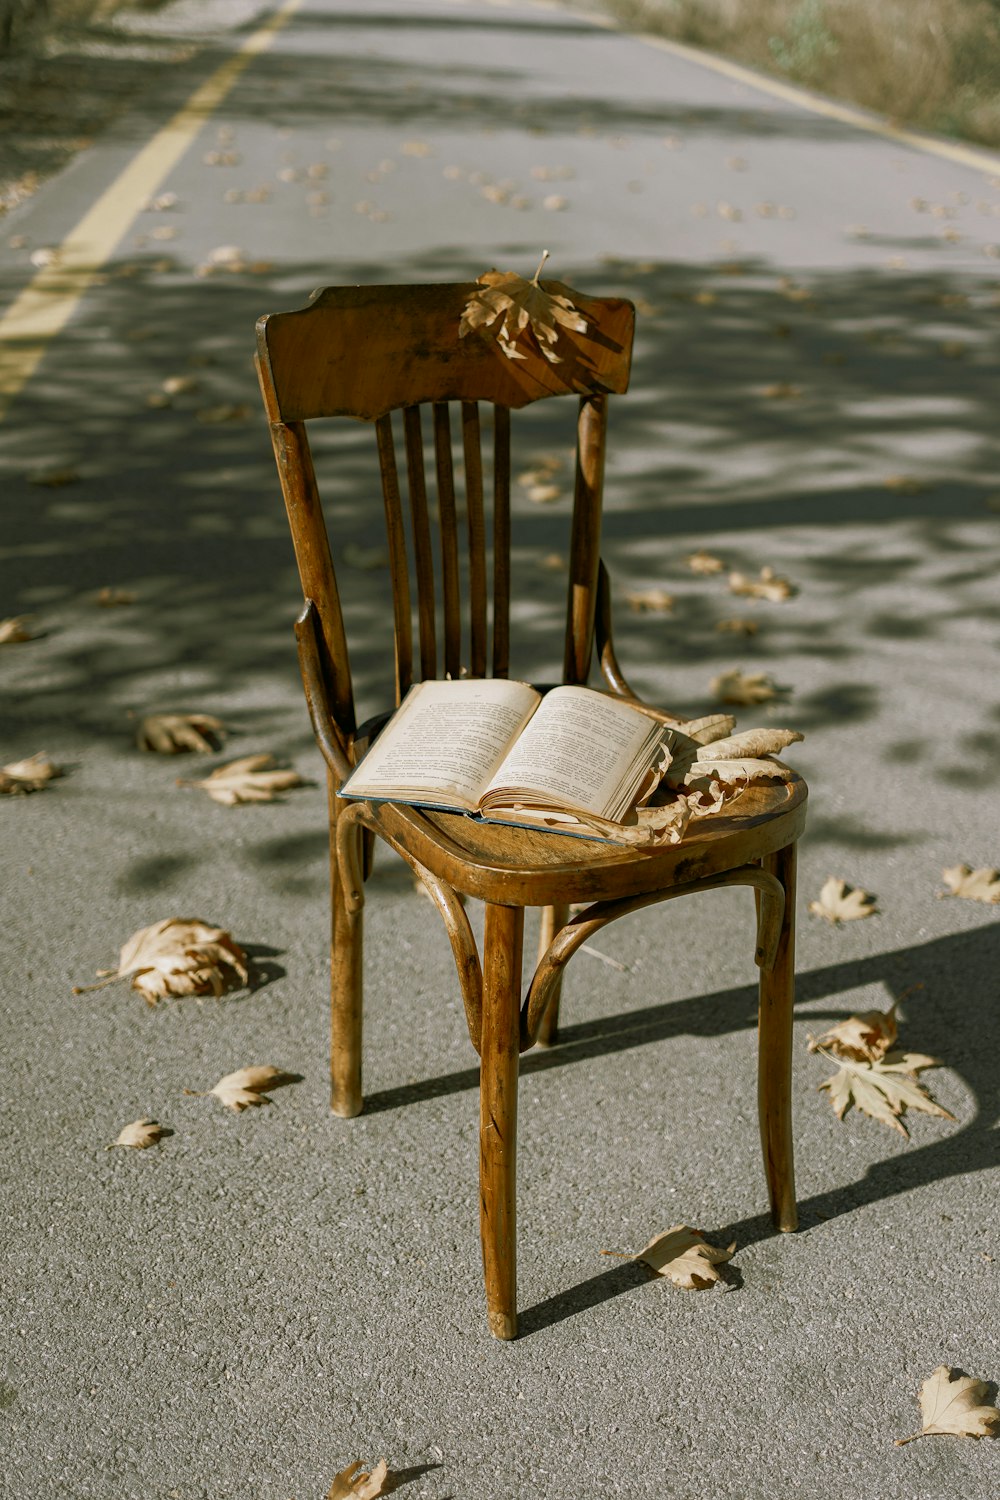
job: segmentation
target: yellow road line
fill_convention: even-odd
[[[41,269],[0,318],[0,421],[5,416],[11,402],[32,377],[53,338],[65,327],[91,283],[130,227],[145,200],[152,195],[191,144],[251,61],[270,47],[276,35],[300,5],[302,0],[285,0],[278,10],[243,42],[242,46],[203,83],[169,122],[136,154],[58,247],[52,264]]]
[[[1000,156],[895,126],[851,107],[826,99],[757,72],[717,55],[674,41],[646,33],[636,34],[641,42],[697,64],[814,113],[840,122],[898,144],[909,146],[995,176],[1000,175]],[[614,25],[601,19],[598,24],[609,26]]]

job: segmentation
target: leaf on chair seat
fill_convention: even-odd
[[[735,1241],[724,1250],[707,1242],[701,1232],[686,1225],[676,1225],[658,1235],[640,1252],[634,1258],[641,1261],[660,1276],[668,1278],[678,1286],[687,1289],[706,1289],[722,1279],[716,1266],[730,1260],[736,1251]]]
[[[388,1494],[394,1486],[386,1461],[383,1457],[371,1472],[364,1472],[360,1461],[349,1464],[336,1475],[325,1500],[377,1500],[381,1496]]]
[[[523,359],[525,354],[515,346],[530,330],[542,355],[551,363],[562,362],[554,349],[561,328],[583,333],[587,327],[586,319],[565,296],[547,293],[540,285],[538,279],[548,257],[546,250],[533,278],[529,281],[513,272],[488,271],[478,278],[478,290],[468,299],[460,320],[459,337],[477,330],[495,337],[503,353],[510,359]]]
[[[993,904],[1000,903],[1000,872],[990,867],[985,867],[973,870],[963,863],[954,867],[945,868],[942,872],[942,877],[949,890],[938,894],[942,897],[951,896]]]
[[[782,729],[756,728],[733,734],[716,735],[716,730],[724,725],[733,726],[729,716],[716,716],[715,720],[698,720],[671,734],[670,747],[672,759],[666,774],[667,784],[678,788],[685,787],[705,795],[714,786],[720,789],[717,795],[723,800],[735,790],[741,790],[752,783],[789,780],[793,774],[790,768],[774,757],[775,753],[804,738],[800,732]],[[703,737],[701,744],[689,733],[695,728]]]
[[[280,792],[306,784],[301,776],[293,769],[275,769],[275,757],[268,752],[240,758],[215,768],[206,779],[198,780],[178,779],[177,785],[201,788],[214,800],[226,806],[276,801]]]
[[[161,714],[148,716],[142,719],[136,736],[139,749],[166,754],[173,754],[189,751],[212,754],[225,734],[224,726],[218,718],[205,714]]]
[[[823,885],[818,899],[809,903],[808,910],[811,914],[819,916],[834,924],[868,917],[877,913],[876,896],[858,887],[854,887],[839,877],[830,876]]]
[[[953,1435],[977,1438],[985,1436],[996,1437],[1000,1431],[1000,1412],[995,1405],[987,1404],[989,1388],[986,1382],[960,1373],[955,1369],[941,1365],[923,1382],[919,1394],[922,1422],[922,1430],[903,1439],[895,1439],[895,1445],[900,1446],[925,1435]]]
[[[808,1038],[809,1052],[823,1051],[836,1057],[857,1061],[880,1061],[896,1040],[898,1032],[894,1003],[886,1012],[876,1010],[852,1015],[837,1023],[817,1038]]]
[[[137,931],[122,948],[117,969],[97,972],[102,977],[98,984],[73,988],[76,994],[101,988],[118,980],[131,977],[131,986],[152,1006],[166,996],[214,994],[217,998],[225,989],[249,982],[249,971],[245,953],[226,931],[212,927],[199,919],[169,918]]]
[[[837,1119],[842,1119],[852,1104],[860,1111],[908,1136],[908,1131],[899,1117],[909,1108],[935,1116],[954,1120],[954,1116],[934,1101],[916,1076],[920,1069],[940,1065],[937,1059],[921,1054],[892,1052],[879,1061],[859,1062],[837,1058],[819,1048],[821,1054],[842,1064],[839,1072],[819,1085],[820,1090],[827,1089]]]

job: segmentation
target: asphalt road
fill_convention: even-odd
[[[892,1446],[919,1425],[916,1388],[939,1363],[997,1381],[997,933],[995,908],[939,897],[943,865],[1000,865],[995,313],[1000,299],[1000,160],[942,155],[601,25],[568,7],[419,0],[304,0],[171,151],[159,132],[276,9],[247,0],[203,0],[133,17],[93,70],[150,69],[130,111],[4,221],[0,249],[4,358],[2,616],[31,613],[37,639],[1,647],[4,764],[44,748],[69,774],[38,796],[4,799],[3,1321],[0,1337],[0,1495],[6,1500],[311,1500],[349,1460],[387,1458],[414,1499],[845,1500],[994,1500],[1000,1447],[955,1437]],[[493,265],[530,274],[547,247],[553,274],[588,292],[629,294],[640,309],[633,389],[613,410],[605,555],[620,590],[663,586],[677,597],[672,616],[619,614],[620,656],[646,696],[692,715],[710,707],[710,678],[733,666],[770,673],[788,692],[780,706],[740,713],[807,733],[789,756],[814,788],[803,862],[794,1094],[802,1232],[777,1238],[768,1227],[755,1117],[751,914],[745,892],[718,892],[624,920],[572,964],[561,1048],[524,1061],[520,1092],[520,1341],[499,1346],[485,1327],[478,1248],[476,1076],[444,933],[398,863],[380,861],[367,905],[366,1114],[346,1123],[326,1111],[326,883],[320,767],[301,702],[290,627],[299,592],[250,361],[257,315],[299,305],[321,283],[466,279]],[[807,1034],[900,995],[903,1044],[943,1062],[925,1077],[956,1121],[911,1116],[908,1141],[868,1118],[832,1116]],[[73,996],[137,928],[175,914],[221,924],[256,956],[258,985],[214,1001],[176,1000],[151,1010],[123,987]],[[568,499],[540,506],[517,496],[515,671],[542,680],[559,664],[561,580],[537,560],[566,547]],[[738,1249],[726,1289],[687,1294],[599,1251],[633,1250],[681,1220]],[[256,749],[287,756],[315,784],[274,805],[227,810],[174,780]],[[225,757],[184,762],[137,753],[131,715],[170,709],[217,713],[230,728]],[[382,707],[390,669],[379,573],[345,568],[363,711]],[[184,1093],[252,1062],[302,1074],[270,1107],[236,1116]],[[748,573],[770,564],[800,590],[785,604],[742,603],[682,561],[701,546]],[[353,547],[379,545],[374,499],[330,445],[322,464]],[[835,930],[804,912],[829,873],[878,893],[879,915]],[[104,1151],[123,1124],[148,1113],[173,1130],[156,1150]],[[526,452],[565,454],[568,440],[549,410],[524,422]],[[165,37],[195,48],[183,66],[152,66]],[[120,176],[154,141],[150,184]],[[96,608],[103,587],[135,592],[130,607]],[[93,280],[86,254],[123,225]],[[755,636],[718,633],[732,614],[753,616]],[[99,201],[89,249],[72,234]],[[52,339],[39,321],[55,308],[69,320]]]

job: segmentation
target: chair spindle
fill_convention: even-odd
[[[508,408],[496,405],[494,409],[494,451],[493,575],[494,579],[492,668],[494,677],[507,678],[509,670],[510,545],[511,541],[510,504],[510,413]]]
[[[421,414],[419,405],[404,408],[403,415],[413,542],[416,570],[420,657],[420,675],[423,680],[436,676],[435,594],[431,538],[428,514]]]
[[[444,672],[454,679],[459,677],[461,665],[461,606],[455,492],[449,408],[445,401],[433,404],[434,438],[441,554],[444,636]]]
[[[376,419],[376,432],[386,519],[386,526],[393,594],[396,694],[396,703],[400,702],[412,683],[412,625],[405,536],[394,442],[390,416],[386,415]]]
[[[470,629],[471,637],[470,672],[473,677],[484,677],[486,673],[487,649],[487,596],[482,456],[478,403],[462,401],[462,422],[468,526],[469,562]]]

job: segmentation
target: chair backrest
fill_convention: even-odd
[[[301,310],[265,316],[258,321],[258,371],[305,598],[318,613],[325,694],[342,737],[349,744],[356,727],[351,670],[333,559],[305,424],[314,418],[347,417],[374,424],[381,477],[393,598],[396,702],[416,679],[459,674],[507,676],[509,664],[510,574],[510,412],[547,397],[579,396],[574,504],[570,546],[564,681],[586,682],[593,650],[608,394],[627,390],[635,310],[627,300],[587,298],[558,282],[544,281],[544,291],[568,297],[587,322],[585,332],[561,329],[552,364],[529,339],[518,347],[524,358],[508,358],[493,338],[474,331],[459,337],[460,318],[476,283],[326,288]],[[463,657],[459,548],[450,402],[458,406],[467,518],[469,655]],[[421,407],[430,406],[439,533],[440,599],[436,589]],[[414,661],[411,569],[392,422],[392,412],[401,410],[419,643]],[[489,581],[480,403],[492,404],[492,588]],[[488,600],[492,596],[492,649],[488,654]]]

